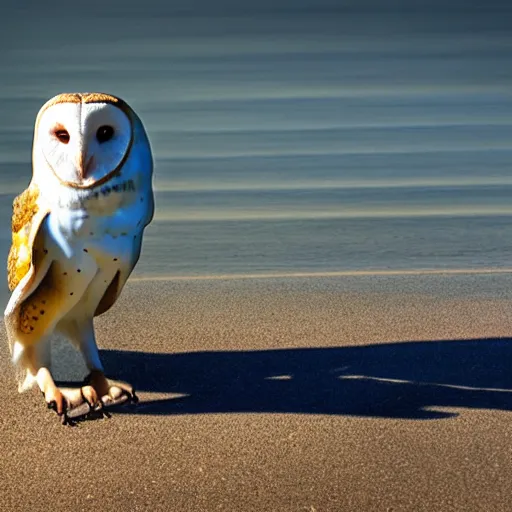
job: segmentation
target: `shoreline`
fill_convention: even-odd
[[[427,269],[367,270],[327,271],[311,272],[276,272],[220,274],[198,275],[153,275],[131,276],[128,281],[169,281],[220,280],[265,279],[308,278],[348,277],[395,276],[404,276],[453,275],[503,274],[512,274],[512,267],[508,268],[490,268],[466,268],[454,269],[450,268],[446,269],[425,268]]]

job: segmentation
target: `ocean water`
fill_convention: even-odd
[[[512,268],[512,12],[506,2],[409,2],[265,1],[245,6],[240,2],[115,2],[51,10],[34,2],[5,8],[0,19],[0,219],[0,259],[6,259],[10,240],[9,222],[12,199],[29,183],[33,123],[39,107],[50,97],[63,91],[105,91],[121,96],[135,108],[147,128],[155,156],[156,217],[146,232],[143,252],[135,276],[195,276],[438,269]],[[2,284],[0,302],[5,303],[8,291]]]

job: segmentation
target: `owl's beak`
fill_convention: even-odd
[[[94,160],[93,156],[90,157],[85,161],[83,153],[80,153],[77,159],[77,168],[79,177],[83,180],[88,177],[93,166]]]

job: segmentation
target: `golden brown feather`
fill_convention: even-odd
[[[7,265],[8,281],[9,291],[13,291],[19,283],[28,272],[32,261],[33,252],[37,251],[37,247],[31,247],[30,235],[32,230],[32,222],[39,209],[37,203],[39,192],[36,186],[29,186],[23,193],[16,197],[13,203],[12,228],[12,243],[8,257]]]

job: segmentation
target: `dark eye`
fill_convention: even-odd
[[[63,129],[56,129],[54,133],[56,137],[61,143],[66,144],[70,141],[70,136],[67,130]]]
[[[96,137],[99,143],[103,143],[106,142],[112,138],[114,134],[114,130],[112,126],[106,125],[104,125],[97,129]]]

